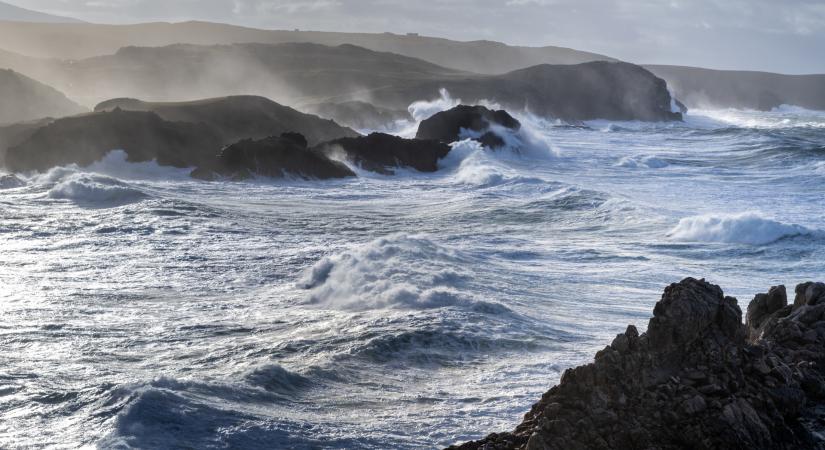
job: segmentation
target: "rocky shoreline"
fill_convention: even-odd
[[[748,305],[745,324],[736,299],[724,295],[721,288],[704,281],[689,278],[668,287],[655,308],[646,333],[640,334],[633,325],[595,356],[595,362],[565,371],[560,383],[542,396],[513,432],[492,434],[481,440],[450,447],[463,450],[536,449],[671,449],[694,448],[778,449],[825,448],[825,407],[825,283],[807,283],[796,286],[794,302],[789,303],[784,286],[772,287],[768,293],[757,295]]]
[[[14,172],[45,171],[68,163],[86,166],[100,160],[114,149],[125,151],[129,162],[156,161],[159,165],[193,169],[190,176],[203,180],[241,180],[260,176],[276,178],[331,179],[357,176],[341,161],[347,161],[364,170],[389,175],[402,167],[424,172],[438,171],[438,162],[451,152],[450,143],[466,138],[475,139],[490,150],[506,145],[501,133],[516,133],[522,125],[504,110],[494,111],[482,106],[461,105],[436,114],[423,122],[415,139],[407,139],[384,133],[361,135],[332,121],[299,112],[261,97],[240,96],[178,103],[148,103],[133,99],[117,99],[98,105],[97,112],[25,125],[22,129],[0,128],[0,142],[10,141],[14,144],[0,155],[0,164]]]

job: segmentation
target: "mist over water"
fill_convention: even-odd
[[[523,131],[507,138],[508,148],[492,152],[469,140],[457,142],[434,175],[402,170],[392,177],[360,172],[361,178],[335,181],[198,182],[185,176],[187,171],[126,162],[121,151],[88,168],[66,167],[0,184],[0,341],[6,360],[0,367],[0,448],[29,443],[56,448],[103,447],[267,448],[277,441],[287,448],[430,448],[513,428],[524,413],[566,368],[586,362],[630,322],[643,328],[665,285],[689,276],[708,278],[744,303],[770,286],[819,279],[825,271],[825,211],[822,207],[825,115],[787,106],[771,112],[696,111],[681,124],[591,122],[577,127],[522,115]],[[416,119],[454,104],[446,92],[438,100],[413,105]]]

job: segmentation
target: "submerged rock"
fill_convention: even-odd
[[[594,363],[565,371],[560,383],[542,396],[513,433],[490,434],[486,439],[451,447],[461,449],[636,449],[733,448],[770,449],[823,448],[821,406],[825,393],[825,283],[807,283],[798,287],[795,304],[788,306],[784,287],[773,287],[768,293],[757,295],[748,307],[748,324],[744,326],[736,299],[724,296],[720,287],[690,278],[667,288],[644,335],[631,326],[596,356]]]
[[[298,133],[284,133],[278,137],[270,137],[260,140],[245,139],[223,149],[219,156],[217,164],[211,168],[201,167],[192,172],[192,177],[204,179],[212,179],[215,173],[238,180],[258,176],[273,177],[277,178],[291,176],[309,179],[330,179],[356,176],[353,172],[342,163],[329,159],[326,155],[308,148],[306,138]]]
[[[518,131],[521,127],[521,123],[504,110],[495,111],[479,105],[474,106],[460,105],[449,110],[440,112],[421,122],[416,135],[416,139],[432,139],[447,143],[455,142],[469,135],[489,148],[499,148],[505,145],[504,140],[490,129],[493,127],[499,127],[511,131]]]
[[[396,168],[409,167],[424,172],[433,172],[438,170],[438,160],[446,156],[450,151],[450,147],[446,144],[435,140],[419,139],[406,139],[383,133],[373,133],[369,135],[355,138],[343,138],[321,144],[316,150],[328,156],[340,156],[349,160],[366,170],[384,174],[392,174]]]

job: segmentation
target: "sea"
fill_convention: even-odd
[[[434,174],[405,169],[384,176],[354,168],[360,177],[334,181],[290,179],[203,182],[188,178],[188,170],[127,161],[121,150],[88,167],[69,166],[2,179],[0,194],[0,448],[213,449],[432,449],[513,429],[540,395],[556,384],[565,369],[584,364],[631,323],[644,331],[665,286],[688,277],[705,278],[737,298],[743,311],[754,295],[776,285],[825,279],[825,113],[785,105],[768,112],[718,109],[690,110],[683,122],[659,123],[594,121],[571,124],[517,113],[523,129],[506,135],[507,148],[492,151],[471,140],[459,140]],[[417,121],[452,105],[452,99],[410,105]],[[395,123],[390,131],[409,137],[416,123]]]

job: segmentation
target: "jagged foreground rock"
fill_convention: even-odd
[[[735,298],[725,296],[718,286],[690,278],[668,287],[655,309],[646,334],[640,335],[632,325],[596,356],[595,362],[565,372],[559,385],[547,392],[512,433],[493,434],[484,439],[454,447],[462,449],[782,449],[825,448],[825,437],[816,430],[825,429],[825,415],[822,407],[825,394],[825,283],[807,283],[797,287],[795,301],[789,306],[784,287],[773,287],[769,293],[757,295],[748,308],[747,325],[742,325],[742,314]]]

